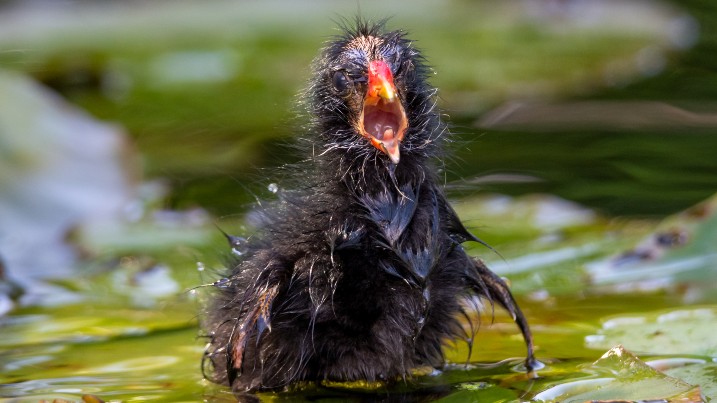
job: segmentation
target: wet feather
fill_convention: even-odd
[[[467,231],[447,201],[434,167],[440,163],[449,132],[436,111],[435,89],[428,84],[429,69],[417,49],[402,31],[385,32],[383,25],[360,21],[343,27],[345,33],[328,43],[314,64],[314,74],[303,96],[310,123],[301,142],[308,159],[293,168],[296,190],[285,190],[277,201],[260,205],[257,234],[241,242],[242,252],[226,277],[216,283],[216,295],[204,323],[209,339],[205,358],[209,378],[239,391],[280,389],[300,380],[377,381],[407,379],[415,368],[425,366],[441,367],[444,362],[442,343],[451,339],[466,339],[472,349],[476,325],[466,331],[460,321],[469,318],[464,298],[476,295],[507,308],[523,333],[528,347],[527,367],[533,364],[532,339],[527,323],[505,283],[480,262],[469,257],[460,244],[480,240]],[[389,66],[408,122],[398,165],[357,131],[367,82],[365,78],[368,62],[379,59]],[[348,82],[332,73],[345,70]],[[227,237],[233,246],[237,238]]]

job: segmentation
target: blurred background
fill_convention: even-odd
[[[640,400],[667,376],[679,380],[655,398],[717,396],[717,344],[709,334],[717,325],[717,198],[717,6],[708,0],[666,1],[513,0],[498,2],[455,0],[427,1],[242,1],[0,0],[0,401],[80,400],[84,394],[125,401],[233,401],[229,393],[202,380],[199,364],[203,345],[197,323],[209,284],[218,279],[229,247],[218,228],[241,237],[252,234],[243,217],[258,200],[272,200],[285,184],[275,167],[302,159],[291,150],[292,139],[304,134],[300,90],[307,85],[311,62],[324,42],[338,34],[337,22],[358,14],[374,21],[389,17],[387,28],[406,30],[432,66],[441,107],[454,135],[453,154],[442,169],[449,194],[467,225],[501,254],[471,246],[498,273],[509,278],[535,329],[540,359],[547,363],[539,382],[516,378],[513,362],[446,372],[399,391],[409,399],[551,400],[579,394],[573,381],[598,376],[613,364],[589,364],[619,343],[648,362],[670,356],[679,364],[652,367],[630,385],[635,394],[606,397]],[[524,354],[514,327],[497,313],[496,324],[480,331],[470,362],[493,362]],[[310,390],[293,398],[343,399],[372,391],[347,389]],[[464,363],[469,350],[458,344],[447,351],[451,361]]]

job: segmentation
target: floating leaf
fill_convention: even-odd
[[[703,361],[700,363],[693,363],[685,365],[681,365],[676,367],[664,370],[665,373],[673,377],[681,379],[692,384],[700,385],[703,394],[714,401],[717,397],[717,363],[713,362],[707,362]]]
[[[515,392],[486,382],[466,382],[457,386],[457,390],[446,397],[439,400],[437,402],[446,403],[482,402],[508,402],[517,401],[518,397]]]
[[[612,257],[594,262],[587,265],[593,283],[597,285],[610,286],[614,290],[621,291],[655,289],[673,287],[678,284],[689,284],[698,289],[713,290],[717,282],[717,253],[714,248],[717,241],[717,194],[700,204],[665,219],[656,227],[654,231],[632,248]]]
[[[630,350],[644,354],[667,354],[717,356],[717,340],[714,336],[717,325],[717,307],[702,307],[700,308],[677,309],[640,315],[623,315],[610,318],[604,321],[602,328],[596,335],[587,336],[585,341],[588,348],[603,349],[611,345],[621,344]]]
[[[611,349],[587,369],[594,373],[593,378],[562,383],[542,392],[535,396],[534,400],[555,402],[622,401],[650,401],[655,400],[667,402],[702,402],[700,387],[691,385],[681,380],[671,377],[652,368],[621,346],[617,346]]]

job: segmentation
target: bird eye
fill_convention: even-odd
[[[332,80],[332,84],[334,88],[337,92],[342,93],[349,89],[351,85],[351,81],[347,75],[344,71],[339,70],[333,73]]]

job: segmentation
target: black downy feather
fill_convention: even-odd
[[[534,367],[532,338],[526,321],[505,283],[481,262],[468,257],[461,245],[467,241],[482,242],[466,230],[444,196],[433,164],[440,160],[447,131],[435,108],[435,90],[426,83],[429,70],[419,52],[401,31],[384,32],[383,25],[359,21],[328,44],[314,64],[314,76],[305,95],[310,122],[304,141],[309,158],[296,175],[297,190],[283,192],[280,200],[262,206],[259,232],[241,244],[243,254],[227,276],[216,283],[216,294],[204,324],[209,340],[205,355],[210,380],[230,385],[235,391],[276,390],[300,381],[404,380],[418,366],[443,366],[442,342],[466,336],[459,316],[468,316],[461,298],[479,296],[508,309],[522,332],[528,349],[526,368]],[[381,59],[390,67],[409,124],[400,146],[400,161],[397,165],[356,131],[365,91],[368,62]],[[471,322],[470,343],[476,329]]]

